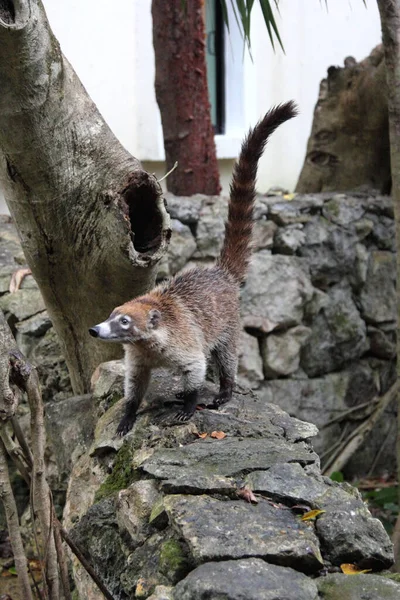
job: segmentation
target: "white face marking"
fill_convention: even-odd
[[[101,323],[98,325],[99,329],[99,336],[100,338],[104,337],[106,338],[111,334],[111,330],[110,323],[106,321],[102,323]]]
[[[121,316],[120,316],[115,320],[118,320],[118,323],[121,327],[122,328],[126,330],[129,329],[131,323],[131,319],[129,316],[123,315]]]

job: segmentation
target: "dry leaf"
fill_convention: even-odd
[[[208,435],[208,433],[204,432],[206,433],[197,433],[198,438],[205,439]]]
[[[226,437],[226,433],[225,433],[222,431],[214,431],[211,433],[211,437],[217,439],[222,439]]]
[[[28,268],[20,268],[13,272],[11,278],[9,286],[9,292],[12,293],[18,291],[23,280],[26,276],[32,274],[31,270]]]
[[[289,193],[287,194],[283,194],[283,196],[284,200],[289,201],[293,200],[296,196],[298,194],[294,193]]]
[[[360,574],[367,573],[372,571],[372,569],[367,569],[361,570],[354,564],[348,563],[344,563],[340,565],[340,567],[343,573],[349,575],[355,575]]]
[[[308,521],[316,519],[319,515],[324,513],[326,512],[325,510],[315,509],[305,513],[301,518],[302,521]]]
[[[245,486],[236,491],[239,497],[250,503],[255,503],[257,505],[258,501],[251,489],[247,486]]]
[[[29,560],[29,566],[31,570],[35,570],[39,571],[42,569],[42,565],[40,560],[36,559],[33,559]]]

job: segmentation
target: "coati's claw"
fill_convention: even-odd
[[[215,397],[211,405],[210,404],[210,408],[214,409],[218,409],[225,404],[229,402],[232,398],[232,394],[224,393],[220,393],[215,396]]]
[[[120,437],[122,437],[126,435],[132,428],[135,421],[135,418],[124,416],[121,420],[117,428],[116,435]]]
[[[184,423],[190,420],[190,419],[193,415],[193,413],[191,414],[188,413],[183,410],[181,410],[174,414],[174,415],[172,419],[173,421],[177,421],[183,423]]]

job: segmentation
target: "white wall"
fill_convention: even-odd
[[[263,25],[261,12],[256,1],[252,19],[252,62],[247,52],[242,62],[243,50],[232,18],[230,28],[234,38],[228,46],[229,75],[228,80],[228,110],[231,114],[226,136],[218,136],[217,147],[221,163],[222,186],[227,189],[233,159],[237,153],[241,138],[247,129],[273,104],[293,98],[299,103],[301,115],[275,133],[260,166],[259,187],[261,192],[276,184],[293,189],[303,161],[319,84],[330,65],[342,65],[345,57],[352,54],[357,60],[363,59],[380,40],[379,16],[375,0],[368,0],[366,9],[362,0],[329,0],[327,9],[321,0],[280,0],[280,14],[276,19],[287,54],[278,47],[274,53]],[[115,5],[105,0],[43,0],[50,22],[63,50],[112,129],[127,149],[144,162],[148,170],[162,175],[164,157],[160,119],[154,92],[154,59],[151,24],[151,0],[120,0]]]

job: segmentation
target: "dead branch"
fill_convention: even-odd
[[[340,451],[334,459],[329,460],[323,471],[325,475],[330,476],[333,472],[340,471],[350,459],[356,451],[362,444],[381,416],[386,408],[398,395],[400,387],[400,380],[396,380],[395,384],[382,396],[379,398],[375,409],[368,419],[360,425],[350,434],[341,447]]]
[[[8,532],[9,532],[14,559],[22,594],[23,600],[33,600],[28,573],[28,564],[24,550],[22,539],[19,527],[19,523],[17,509],[9,477],[7,462],[7,453],[4,445],[0,438],[0,497],[3,503],[6,516]]]

